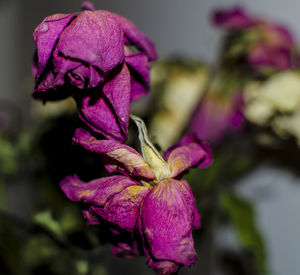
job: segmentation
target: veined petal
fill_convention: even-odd
[[[208,144],[196,138],[195,134],[191,134],[184,137],[175,145],[171,147],[165,152],[164,157],[166,158],[172,172],[172,177],[175,177],[190,168],[196,166],[199,168],[204,168],[209,166],[212,162],[212,152]]]
[[[105,204],[104,208],[94,207],[90,208],[92,212],[97,214],[103,219],[116,225],[123,229],[128,230],[133,230],[135,227],[140,206],[141,202],[149,191],[148,187],[143,186],[139,185],[132,185],[120,192],[111,197],[111,199]]]
[[[45,18],[42,23],[37,26],[33,33],[33,38],[35,43],[37,47],[38,65],[37,76],[39,76],[45,68],[52,53],[54,47],[60,35],[68,24],[76,17],[76,14],[55,14]]]
[[[191,266],[195,261],[196,255],[192,235],[192,228],[193,218],[185,197],[182,192],[182,188],[180,183],[173,179],[164,179],[157,184],[144,199],[141,216],[140,232],[144,232],[144,239],[149,249],[154,261],[171,261],[181,265]]]
[[[125,57],[125,61],[130,71],[131,77],[131,100],[136,100],[148,93],[150,85],[150,65],[147,56],[143,53],[137,53],[139,54],[134,54],[126,56]]]
[[[98,153],[104,160],[105,164],[110,166],[112,170],[116,170],[127,173],[129,175],[135,178],[142,179],[147,179],[151,180],[155,179],[155,175],[150,167],[139,153],[132,148],[126,145],[117,142],[112,140],[98,140],[94,137],[88,132],[82,129],[77,129],[73,139],[74,143],[78,144],[82,146],[86,149],[92,152]]]
[[[186,203],[187,203],[190,210],[191,210],[191,214],[193,218],[193,229],[199,229],[200,227],[200,216],[196,207],[196,203],[195,198],[192,192],[192,190],[189,184],[186,180],[182,179],[178,182],[178,183],[181,188],[182,188],[182,192],[185,197]]]
[[[105,72],[110,70],[123,61],[124,55],[123,50],[124,46],[122,28],[118,21],[116,21],[110,12],[100,10],[96,11],[85,10],[79,14],[77,18],[61,33],[57,47],[59,51],[66,57],[74,59],[78,59],[96,67]]]
[[[115,139],[122,142],[127,139],[127,132],[129,120],[130,100],[130,75],[126,64],[124,64],[121,71],[112,79],[103,86],[103,94],[97,89],[90,94],[84,93],[79,93],[74,96],[78,106],[78,111],[79,117],[95,131],[104,135],[105,137]]]
[[[87,183],[81,180],[75,175],[69,176],[60,182],[60,186],[65,194],[70,200],[78,202],[82,202],[93,205],[99,206],[103,206],[111,197],[120,192],[126,188],[130,186],[136,185],[136,183],[131,180],[127,177],[123,176],[114,176],[97,179],[91,181]]]

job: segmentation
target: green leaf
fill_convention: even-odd
[[[18,166],[18,152],[16,146],[14,146],[11,142],[7,140],[2,137],[0,137],[0,172],[1,172],[5,174],[11,174],[15,172],[17,170]]]
[[[45,228],[57,236],[58,238],[63,239],[65,234],[59,222],[54,219],[50,211],[48,210],[45,211],[37,213],[34,217],[34,221],[41,226]]]
[[[222,209],[228,216],[232,224],[237,235],[237,238],[241,246],[251,252],[253,255],[257,271],[261,274],[267,274],[267,258],[265,245],[264,241],[263,236],[257,224],[255,210],[251,202],[233,192],[227,192],[220,195],[220,205]]]

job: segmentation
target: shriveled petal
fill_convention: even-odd
[[[133,185],[116,194],[105,204],[104,208],[92,207],[91,212],[95,213],[105,220],[113,224],[118,226],[123,229],[130,231],[134,229],[136,224],[138,214],[140,205],[142,201],[146,195],[149,191],[148,187],[136,185]]]
[[[174,262],[170,261],[155,261],[151,259],[150,258],[148,263],[149,267],[156,271],[159,274],[173,274],[178,271],[180,266]]]
[[[77,129],[73,139],[74,143],[78,144],[82,146],[86,149],[93,152],[98,153],[102,157],[105,164],[109,165],[111,169],[127,173],[129,175],[135,178],[142,178],[151,180],[155,179],[155,176],[149,165],[148,165],[139,153],[132,148],[126,145],[117,142],[112,140],[98,140],[95,138],[88,132],[82,129]]]
[[[38,66],[37,74],[34,76],[39,76],[44,70],[53,51],[55,45],[60,35],[65,28],[76,16],[76,14],[56,14],[49,16],[43,20],[43,22],[39,24],[36,28],[33,33],[33,38],[35,43],[37,47],[38,62]]]
[[[193,133],[184,137],[175,145],[170,148],[164,155],[165,159],[166,158],[172,172],[172,177],[176,177],[178,175],[191,167],[197,166],[199,168],[204,168],[209,166],[212,162],[212,152],[208,144],[204,142],[199,140]]]
[[[146,55],[142,53],[138,53],[140,54],[136,54],[130,55],[125,57],[125,61],[130,71],[131,77],[131,100],[136,100],[148,93],[150,86],[150,65],[148,59]]]
[[[182,179],[178,183],[181,188],[182,192],[185,197],[186,203],[187,203],[190,210],[191,210],[191,214],[193,218],[193,229],[199,229],[200,227],[200,216],[196,207],[196,203],[195,198],[192,192],[192,190],[189,184],[186,180]]]
[[[91,181],[87,183],[81,180],[75,175],[69,176],[60,182],[60,186],[65,194],[69,199],[73,201],[86,203],[91,205],[102,206],[113,196],[118,193],[130,186],[137,184],[131,180],[127,177],[123,176],[114,176],[97,179]]]
[[[81,13],[78,16],[61,34],[57,47],[60,53],[61,53],[66,57],[83,61],[89,64],[97,67],[104,72],[109,71],[122,62],[124,57],[123,49],[124,45],[122,27],[109,12],[99,10],[97,11],[92,11],[86,10]]]
[[[101,224],[100,220],[94,215],[89,212],[88,210],[83,210],[82,213],[84,217],[85,221],[86,219],[86,224],[90,226],[93,225],[97,225]]]
[[[153,261],[171,261],[183,265],[190,266],[196,261],[196,255],[192,235],[192,229],[193,217],[191,214],[191,210],[182,192],[182,188],[177,180],[170,179],[164,179],[158,183],[146,197],[142,207],[141,217],[140,232],[143,232],[146,248],[148,245]]]
[[[119,257],[128,258],[130,258],[135,257],[140,255],[140,252],[138,243],[135,237],[135,233],[133,232],[129,232],[117,227],[112,227],[110,228],[111,236],[111,247],[113,254]]]
[[[119,256],[117,257],[128,258],[128,259],[131,258],[136,257],[140,255],[138,247],[138,243],[134,240],[132,240],[132,243],[121,242],[117,242],[117,243],[111,245],[111,249],[114,255]]]
[[[74,97],[78,106],[79,117],[95,131],[104,135],[105,137],[115,139],[122,142],[126,140],[129,121],[130,99],[130,75],[126,64],[124,64],[121,71],[104,85],[102,93],[97,88],[89,94],[85,93],[79,93]]]
[[[156,60],[157,59],[157,55],[156,51],[155,46],[151,40],[144,34],[139,30],[137,28],[131,21],[117,14],[113,14],[113,15],[121,24],[122,25],[124,34],[127,44],[136,46],[137,50],[138,49],[147,55],[150,61]]]

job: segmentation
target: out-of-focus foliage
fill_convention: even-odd
[[[266,261],[266,254],[264,242],[263,237],[257,225],[256,216],[254,208],[252,204],[248,201],[235,193],[231,192],[223,192],[220,196],[220,207],[225,213],[228,217],[236,233],[238,240],[243,248],[250,251],[254,259],[255,264],[258,274],[264,274],[267,272]]]

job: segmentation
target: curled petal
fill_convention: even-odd
[[[150,65],[148,59],[146,55],[142,53],[138,53],[140,54],[136,54],[130,55],[125,57],[125,61],[130,71],[131,77],[131,100],[136,100],[148,93],[150,86]]]
[[[184,171],[192,167],[196,166],[199,168],[204,168],[209,166],[212,162],[212,152],[209,145],[204,142],[199,140],[193,133],[184,137],[175,145],[171,147],[164,155],[167,160],[169,165],[172,172],[172,177],[175,177]]]
[[[60,186],[65,194],[69,199],[73,201],[86,203],[91,205],[102,206],[113,196],[126,188],[130,186],[135,185],[135,183],[127,177],[123,176],[114,176],[102,178],[91,181],[87,183],[82,181],[75,175],[73,176],[69,176],[60,182]],[[91,217],[87,220],[92,219],[93,221],[93,217]],[[87,217],[85,211],[84,216]]]
[[[98,140],[95,138],[88,132],[82,129],[77,129],[73,139],[74,143],[78,144],[82,146],[86,149],[92,152],[98,153],[103,158],[105,163],[113,170],[121,171],[133,177],[141,179],[147,179],[152,180],[156,178],[153,172],[150,167],[139,153],[132,148],[126,145],[117,142],[112,140]]]
[[[97,88],[89,94],[85,93],[79,93],[74,96],[77,103],[78,109],[79,117],[95,131],[104,135],[105,137],[115,139],[119,141],[125,141],[127,138],[127,132],[129,120],[130,98],[130,75],[127,66],[124,64],[120,72],[103,86],[103,93]]]
[[[142,208],[141,220],[139,227],[140,232],[143,232],[145,244],[145,250],[148,246],[150,256],[154,262],[165,261],[169,261],[181,265],[190,266],[196,261],[196,255],[192,235],[192,228],[193,218],[185,197],[182,193],[182,188],[179,182],[173,179],[164,179],[149,192],[144,201]]]
[[[147,36],[137,29],[137,27],[129,20],[117,14],[113,14],[115,17],[121,24],[123,28],[124,35],[127,41],[127,44],[136,46],[137,48],[138,49],[147,55],[150,61],[156,60],[157,59],[157,55],[155,47],[152,41],[147,38]]]
[[[92,207],[90,211],[96,214],[105,220],[124,229],[129,231],[133,230],[136,224],[139,209],[141,202],[145,196],[149,191],[148,187],[136,185],[133,185],[116,194],[105,204],[104,208]]]
[[[119,228],[114,227],[110,227],[111,238],[110,243],[111,241],[111,247],[113,254],[119,257],[128,258],[139,256],[140,254],[139,246],[134,235],[134,232],[129,232]]]
[[[85,221],[86,219],[86,224],[90,226],[91,225],[97,225],[101,224],[100,220],[96,216],[92,214],[87,210],[83,210],[82,213],[84,217]]]
[[[68,24],[76,17],[76,14],[54,14],[44,19],[42,23],[37,26],[33,33],[33,38],[35,43],[37,47],[38,63],[38,68],[37,72],[36,77],[40,75],[44,70],[47,64],[52,53],[54,47],[57,42],[60,35]]]
[[[95,11],[86,10],[81,13],[78,16],[61,34],[57,47],[59,52],[65,57],[83,61],[89,64],[97,67],[101,70],[105,72],[110,70],[123,61],[124,55],[123,50],[124,46],[122,28],[119,23],[114,18],[111,13],[99,10]]]

